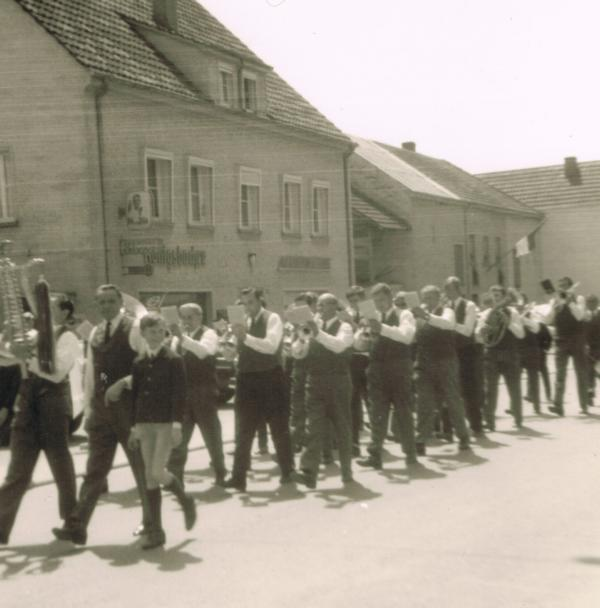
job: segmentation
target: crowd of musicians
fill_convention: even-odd
[[[119,444],[126,453],[142,504],[142,521],[135,534],[143,537],[144,550],[162,546],[166,540],[161,517],[162,491],[170,491],[180,503],[187,530],[196,522],[196,505],[184,486],[189,442],[197,425],[202,435],[218,487],[245,492],[255,436],[266,426],[270,432],[283,484],[300,484],[314,490],[318,483],[320,465],[331,463],[336,452],[343,484],[353,484],[354,466],[382,470],[385,441],[399,442],[408,468],[418,466],[432,440],[457,441],[458,451],[470,451],[473,440],[495,430],[500,377],[508,390],[511,416],[517,429],[523,427],[524,401],[529,402],[535,413],[542,413],[542,386],[552,414],[564,416],[565,383],[570,359],[574,366],[580,411],[585,414],[594,403],[595,366],[600,360],[600,316],[597,297],[576,295],[572,280],[563,277],[545,303],[533,304],[517,291],[494,285],[479,305],[463,296],[460,280],[450,276],[442,288],[430,285],[421,289],[419,304],[409,307],[407,293],[393,293],[387,284],[377,284],[367,293],[360,287],[350,288],[343,301],[334,294],[302,293],[292,306],[309,307],[314,315],[295,327],[269,308],[260,289],[243,289],[239,302],[245,309],[245,322],[209,326],[198,303],[179,307],[179,322],[168,323],[159,312],[150,312],[137,320],[125,313],[120,289],[112,284],[99,287],[95,298],[102,321],[87,338],[84,383],[85,424],[89,449],[85,475],[79,491],[68,441],[72,412],[68,377],[82,345],[71,320],[72,304],[60,302],[55,312],[55,365],[51,374],[41,370],[30,342],[11,344],[10,327],[2,335],[3,349],[15,358],[0,358],[0,364],[23,369],[11,430],[9,467],[0,490],[0,543],[7,543],[40,452],[45,453],[58,489],[61,526],[52,530],[56,538],[85,545],[92,515],[105,486]],[[216,357],[235,359],[235,450],[229,476],[217,404]],[[556,376],[553,388],[550,383],[546,359],[554,340]],[[360,316],[366,299],[373,302],[375,314]],[[367,454],[361,454],[361,436],[369,431]],[[526,371],[526,395],[522,397],[521,376]]]

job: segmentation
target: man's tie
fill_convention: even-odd
[[[107,321],[105,329],[104,340],[104,344],[108,344],[110,340],[111,336],[111,322]]]

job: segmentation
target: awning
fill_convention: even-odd
[[[390,214],[378,208],[355,194],[353,194],[352,201],[352,211],[361,217],[373,223],[383,230],[399,230],[406,231],[410,230],[410,225],[404,221],[394,217]]]

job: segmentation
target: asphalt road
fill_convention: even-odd
[[[187,485],[199,502],[199,523],[191,533],[185,532],[181,514],[171,497],[165,503],[165,524],[169,541],[165,549],[143,553],[131,535],[141,516],[130,473],[120,453],[110,479],[110,493],[94,514],[87,547],[79,548],[51,540],[50,528],[58,523],[56,496],[45,461],[39,462],[34,485],[23,502],[9,547],[0,548],[0,608],[40,605],[45,608],[148,607],[340,607],[369,606],[386,607],[535,608],[597,608],[600,604],[600,474],[599,467],[600,407],[587,417],[579,416],[571,384],[566,418],[527,416],[523,431],[513,431],[511,420],[502,414],[497,431],[475,445],[473,454],[459,455],[455,446],[441,444],[431,449],[421,468],[409,475],[397,445],[390,444],[384,472],[356,472],[357,486],[344,491],[335,466],[325,469],[316,492],[278,488],[278,470],[269,458],[256,459],[247,494],[233,494],[211,487],[206,453],[196,432]],[[84,471],[86,453],[84,445],[74,446],[77,471]],[[222,412],[226,439],[233,435],[232,411]],[[0,473],[5,470],[9,452],[0,451]],[[501,413],[507,402],[502,390]]]

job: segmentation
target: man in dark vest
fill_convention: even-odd
[[[525,333],[520,315],[514,307],[508,305],[506,288],[499,285],[494,285],[489,290],[494,304],[482,313],[478,322],[476,333],[485,346],[484,364],[487,388],[487,396],[485,412],[485,419],[489,430],[494,431],[498,394],[499,378],[503,377],[509,394],[511,406],[510,410],[514,418],[515,424],[519,429],[522,425],[521,366],[519,341],[525,337]],[[505,327],[504,332],[499,332],[498,327]]]
[[[179,307],[179,314],[184,330],[176,323],[169,328],[174,337],[172,346],[175,351],[182,355],[186,373],[186,400],[182,430],[182,442],[172,450],[168,468],[178,479],[183,484],[184,471],[188,455],[188,448],[195,426],[198,425],[211,460],[211,465],[214,471],[216,485],[223,486],[226,474],[222,438],[222,430],[217,408],[216,357],[219,340],[215,331],[203,325],[203,310],[197,303],[188,303]]]
[[[532,306],[527,306],[526,300],[525,296],[521,296],[521,302],[518,304],[517,309],[521,315],[525,335],[523,339],[519,341],[520,351],[519,355],[522,367],[526,372],[527,380],[527,393],[525,399],[533,404],[534,410],[537,414],[541,413],[540,377],[541,371],[541,362],[542,358],[540,344],[538,336],[541,327],[538,314]]]
[[[596,379],[596,371],[595,366],[600,360],[600,317],[599,300],[596,295],[589,295],[586,299],[586,304],[588,312],[588,319],[586,323],[586,334],[589,362],[588,391],[589,398],[588,405],[594,406]]]
[[[96,301],[103,320],[90,334],[84,382],[84,398],[89,446],[89,452],[85,476],[80,491],[78,503],[68,516],[63,528],[53,528],[54,535],[61,540],[68,540],[76,544],[87,544],[87,528],[112,466],[117,447],[121,445],[130,463],[141,500],[143,511],[143,524],[136,530],[135,535],[144,534],[151,520],[149,516],[143,463],[140,453],[129,449],[128,440],[133,421],[133,407],[130,391],[125,389],[130,388],[132,365],[134,360],[145,348],[139,329],[139,325],[123,314],[123,296],[116,285],[105,285],[97,288]]]
[[[458,277],[449,277],[446,281],[444,287],[449,304],[454,312],[456,321],[455,330],[456,350],[458,358],[461,391],[469,424],[473,433],[478,437],[483,434],[482,414],[485,403],[483,359],[483,346],[475,340],[475,329],[477,321],[477,307],[475,303],[465,298],[462,294],[461,282]]]
[[[412,465],[417,463],[414,429],[414,421],[411,406],[412,377],[413,369],[411,349],[415,334],[415,321],[412,312],[407,309],[399,310],[393,304],[393,293],[387,284],[377,284],[370,292],[380,318],[368,320],[373,337],[371,344],[369,368],[367,369],[368,391],[371,401],[371,439],[368,449],[369,456],[365,459],[357,461],[360,466],[382,469],[382,451],[389,424],[389,414],[392,407],[396,416],[400,439],[407,464]]]
[[[461,395],[458,358],[456,353],[455,336],[455,316],[453,310],[441,304],[441,290],[435,286],[427,286],[421,290],[422,306],[414,309],[413,314],[417,320],[417,331],[416,335],[417,353],[416,365],[417,371],[416,387],[417,391],[417,454],[425,455],[427,442],[433,431],[437,408],[440,403],[445,403],[454,429],[459,440],[459,450],[470,450],[469,432],[466,425],[464,407]]]
[[[307,376],[307,398],[306,402],[308,423],[306,446],[302,454],[300,465],[301,472],[296,476],[296,480],[311,489],[316,488],[318,474],[324,440],[330,422],[336,433],[342,479],[345,484],[353,482],[352,471],[352,433],[350,404],[351,398],[350,358],[354,337],[351,325],[340,320],[337,316],[339,305],[337,298],[331,294],[322,294],[318,300],[318,318],[306,324],[312,334],[306,350],[304,347]]]
[[[546,320],[548,324],[555,326],[556,373],[554,403],[554,407],[549,408],[551,412],[564,417],[563,403],[569,358],[572,358],[575,370],[580,408],[582,413],[587,413],[588,401],[588,363],[586,349],[585,321],[586,315],[585,297],[573,294],[573,282],[568,276],[558,280],[558,292],[551,302],[551,310]]]
[[[245,492],[247,473],[250,467],[252,443],[261,419],[265,419],[270,429],[281,473],[281,483],[290,483],[294,465],[289,425],[289,412],[285,404],[283,373],[281,362],[281,355],[283,335],[283,324],[279,315],[265,309],[262,303],[262,291],[255,288],[247,288],[242,291],[241,300],[246,310],[247,318],[245,325],[233,325],[232,330],[238,344],[239,351],[237,381],[237,410],[239,422],[232,475],[225,483],[225,487]]]
[[[0,489],[0,544],[7,544],[23,497],[29,487],[40,452],[44,452],[58,489],[60,517],[65,520],[76,504],[76,479],[73,461],[69,448],[69,428],[72,415],[72,408],[68,375],[76,361],[80,348],[76,335],[60,327],[55,334],[55,369],[51,374],[42,371],[36,357],[31,354],[36,351],[31,343],[15,353],[28,370],[22,377],[16,402],[10,442],[10,460],[5,480]]]

